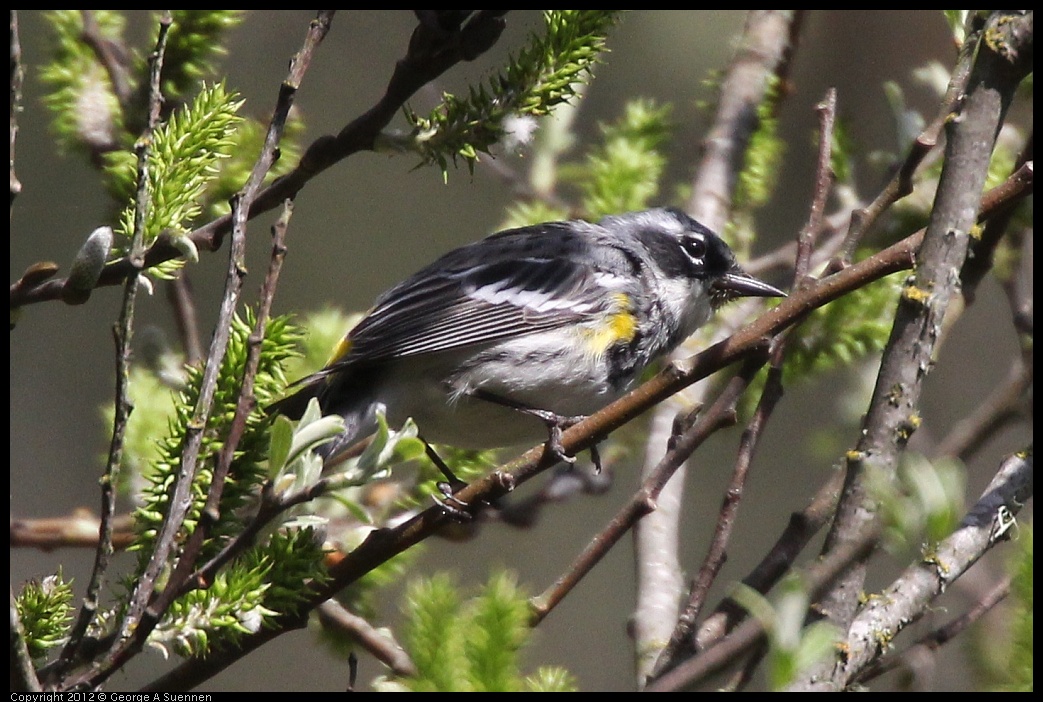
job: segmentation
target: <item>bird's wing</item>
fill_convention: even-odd
[[[425,270],[389,291],[351,332],[343,362],[378,361],[478,345],[579,322],[605,306],[604,272],[567,258],[531,257],[473,263],[462,269]]]
[[[612,273],[619,270],[621,254],[594,243],[594,224],[549,223],[500,232],[476,243],[452,251],[383,294],[369,312],[348,334],[340,353],[323,372],[333,372],[350,364],[376,362],[485,344],[584,321],[615,304],[608,294],[627,285],[626,277]],[[578,233],[576,226],[590,226],[589,232]]]

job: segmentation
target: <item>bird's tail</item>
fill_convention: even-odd
[[[339,414],[344,418],[345,430],[333,440],[317,448],[315,452],[327,460],[348,449],[375,428],[375,406],[361,387],[355,389],[363,392],[346,393],[336,378],[332,380],[321,372],[297,382],[298,388],[291,394],[269,405],[265,411],[270,415],[281,414],[292,420],[300,420],[312,398],[317,398],[322,414]]]
[[[281,414],[295,421],[301,418],[311,398],[320,398],[327,384],[326,378],[309,377],[299,382],[300,387],[293,393],[269,405],[266,409],[268,416]]]

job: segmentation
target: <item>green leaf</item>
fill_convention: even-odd
[[[412,582],[407,588],[405,611],[405,645],[418,671],[415,677],[401,681],[414,691],[512,691],[533,690],[562,691],[575,689],[574,679],[561,668],[543,668],[527,679],[522,680],[519,664],[520,653],[531,638],[528,598],[517,584],[515,576],[505,572],[495,572],[476,596],[464,601],[450,576],[442,573]]]
[[[457,589],[448,575],[441,573],[430,578],[413,581],[407,589],[405,597],[405,614],[407,622],[405,643],[418,672],[416,676],[406,682],[413,691],[465,691],[467,675],[463,633],[459,618],[461,603]]]
[[[286,463],[291,465],[306,452],[314,449],[328,442],[344,431],[344,424],[343,417],[336,415],[323,417],[319,414],[318,401],[315,397],[309,401],[309,407],[294,431],[291,445]]]
[[[191,224],[202,212],[201,201],[208,187],[218,173],[217,162],[228,157],[235,143],[233,134],[241,120],[236,113],[243,103],[235,93],[229,93],[221,82],[203,88],[192,103],[174,113],[168,121],[155,130],[149,153],[146,186],[149,192],[149,208],[145,216],[144,243],[147,248],[164,232],[176,240],[188,232]],[[133,194],[136,187],[136,157],[127,152],[117,152],[106,156],[108,172],[113,176],[114,184],[130,202],[120,216],[117,232],[128,239],[133,234],[136,207]],[[178,261],[149,270],[160,277],[168,276],[181,265]],[[186,249],[186,254],[191,258],[193,252]]]
[[[437,164],[447,179],[449,162],[462,158],[471,171],[481,152],[485,153],[505,136],[505,122],[519,117],[547,115],[556,105],[570,101],[577,93],[577,85],[589,79],[592,70],[604,48],[607,31],[616,22],[616,12],[599,10],[544,11],[546,31],[543,37],[531,36],[529,45],[510,60],[503,72],[490,78],[487,85],[471,86],[468,97],[462,99],[450,94],[443,94],[443,103],[425,118],[407,109],[406,116],[413,128],[406,142],[393,143],[392,148],[412,148],[420,154],[425,164]]]
[[[942,10],[945,18],[953,37],[958,45],[962,45],[967,36],[966,25],[967,19],[971,11],[965,10]]]
[[[529,611],[527,599],[519,589],[515,577],[503,572],[493,574],[480,596],[470,604],[470,623],[467,628],[465,650],[470,662],[473,684],[475,691],[496,692],[516,691],[522,688],[517,655],[531,633],[528,623]]]
[[[737,585],[731,597],[761,622],[769,638],[768,669],[770,685],[773,690],[780,690],[794,680],[801,672],[834,652],[838,634],[837,628],[826,622],[818,622],[805,626],[809,603],[806,590],[798,578],[790,576],[781,582],[774,600],[770,601],[758,592],[743,584]]]
[[[271,447],[269,453],[269,474],[273,477],[279,473],[287,463],[293,439],[293,429],[292,422],[283,415],[277,415],[274,420],[271,429]]]
[[[226,53],[224,42],[226,33],[240,24],[244,14],[242,10],[171,10],[172,23],[169,31],[165,50],[161,90],[167,100],[180,100],[195,90],[199,83],[214,73],[216,60]]]
[[[889,480],[886,474],[874,470],[868,474],[871,493],[876,501],[885,528],[886,542],[891,548],[918,549],[926,548],[928,552],[940,541],[950,535],[965,512],[963,496],[967,473],[959,461],[944,459],[930,461],[918,454],[907,453],[900,464],[895,481]]]
[[[16,610],[24,632],[25,640],[30,656],[35,659],[43,658],[50,650],[64,644],[72,617],[72,603],[73,594],[71,582],[65,582],[60,568],[56,575],[46,577],[41,582],[31,581],[26,584],[15,599]]]
[[[647,208],[659,190],[659,182],[666,164],[666,158],[660,150],[670,134],[670,106],[658,106],[651,100],[636,100],[628,103],[623,117],[614,124],[600,126],[602,137],[601,145],[587,156],[585,163],[573,168],[563,167],[563,176],[578,183],[583,195],[583,209],[588,216],[596,217]]]

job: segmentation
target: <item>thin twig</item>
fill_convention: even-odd
[[[113,330],[116,352],[115,414],[107,464],[101,483],[102,488],[98,547],[80,613],[62,650],[54,674],[60,678],[77,657],[83,639],[99,608],[99,596],[113,551],[112,536],[116,502],[116,486],[122,462],[126,427],[132,409],[129,398],[129,385],[131,342],[138,282],[138,275],[131,275],[125,282],[121,316]],[[171,22],[170,13],[166,12],[160,21],[156,45],[150,57],[150,79],[147,126],[137,143],[137,189],[133,229],[128,260],[140,267],[144,249],[144,230],[151,205],[148,184],[152,135],[158,124],[162,100],[160,78],[168,33]]]
[[[377,630],[365,619],[351,612],[338,602],[331,599],[321,604],[317,609],[319,621],[323,626],[351,639],[388,667],[395,676],[410,677],[417,674],[416,666],[402,647],[387,634]]]
[[[775,403],[782,394],[765,390],[752,419],[744,431],[740,441],[740,446],[730,482],[725,495],[708,551],[703,563],[692,582],[688,599],[678,617],[669,641],[660,653],[651,676],[657,675],[671,664],[681,652],[691,650],[685,644],[689,641],[708,592],[726,559],[726,549],[735,521],[755,447]],[[759,369],[763,363],[757,363],[754,372]]]
[[[823,228],[820,232],[820,239],[812,255],[809,269],[814,270],[823,265],[839,252],[850,216],[850,210],[846,209],[834,213],[825,219]],[[791,240],[781,244],[775,249],[745,263],[742,267],[749,273],[756,276],[763,276],[779,270],[789,271],[796,257],[797,241]]]
[[[814,193],[809,211],[809,221],[798,236],[794,277],[794,285],[801,285],[810,272],[811,257],[824,217],[825,209],[835,177],[831,166],[833,133],[836,115],[837,99],[836,88],[830,88],[822,102],[816,107],[819,117],[819,146]]]
[[[971,243],[971,252],[961,270],[961,292],[970,304],[973,301],[978,285],[988,272],[995,270],[993,266],[996,250],[1005,237],[1016,209],[1012,208],[996,217],[992,218],[988,224],[984,226],[980,236]],[[1033,162],[1034,139],[1030,135],[1016,160],[1012,170],[1016,171]],[[1014,270],[1005,277],[1011,279],[1017,279],[1017,265]],[[1015,234],[1019,244],[1023,237],[1023,232]],[[1015,312],[1015,319],[1019,316]]]
[[[814,536],[827,525],[834,513],[843,483],[843,474],[838,471],[818,490],[803,510],[792,514],[783,532],[761,560],[741,582],[746,586],[762,594],[769,592],[792,567],[797,558]],[[713,614],[704,621],[695,637],[695,649],[702,652],[714,645],[745,616],[746,611],[731,598],[726,598],[716,608]]]
[[[893,204],[913,191],[913,177],[918,167],[937,144],[942,130],[963,98],[970,75],[970,54],[973,42],[966,42],[961,49],[961,60],[958,60],[937,114],[934,119],[913,142],[904,160],[895,171],[894,175],[873,201],[865,207],[851,213],[849,228],[838,256],[830,262],[825,273],[832,273],[849,264],[856,248],[880,217]]]
[[[181,475],[180,490],[176,489],[172,497],[171,508],[165,518],[163,527],[156,540],[156,547],[146,569],[141,578],[137,580],[123,624],[121,636],[126,636],[136,628],[158,577],[160,570],[165,566],[168,553],[174,546],[175,532],[181,527],[181,516],[187,508],[190,500],[187,494],[193,473],[189,472],[188,477]],[[150,97],[150,129],[154,127],[159,116],[159,104]],[[160,35],[164,40],[172,20],[168,11],[160,22]],[[154,79],[154,85],[150,92],[158,96],[159,86],[159,75],[157,67]],[[135,218],[144,216],[145,210],[141,208],[139,203],[135,213]],[[140,249],[135,257],[141,258]],[[198,407],[195,419],[199,420]],[[205,423],[205,415],[201,421]],[[182,472],[187,468],[183,465]]]
[[[570,567],[568,571],[543,593],[531,601],[532,613],[530,621],[534,625],[541,621],[601,559],[616,542],[642,517],[655,509],[658,496],[675,472],[702,443],[720,428],[734,423],[735,404],[758,369],[763,365],[764,358],[750,360],[729,383],[713,405],[701,414],[699,420],[680,435],[639,489],[601,532],[593,538],[588,546]]]
[[[254,330],[250,336],[237,405],[228,433],[224,439],[200,521],[185,545],[174,572],[164,592],[150,607],[158,618],[174,599],[189,589],[210,583],[189,577],[196,567],[195,561],[212,529],[220,518],[219,506],[224,487],[237,447],[246,427],[247,418],[256,406],[253,389],[266,327],[285,253],[285,234],[292,211],[291,202],[287,199],[281,216],[272,228],[273,242],[269,268],[263,284]],[[246,184],[233,200],[233,245],[239,252],[233,254],[228,281],[241,280],[240,272],[245,268],[242,258],[245,252],[247,213],[277,155],[278,146],[297,92],[316,48],[328,31],[333,15],[320,13],[318,20],[311,24],[301,52],[292,60],[289,74],[282,84],[262,149]],[[222,307],[234,313],[239,285],[230,285],[228,305]],[[231,327],[231,314],[218,320],[219,329]]]
[[[264,335],[285,253],[285,236],[292,209],[291,201],[287,201],[283,213],[273,227],[273,248],[269,270],[263,285],[254,330],[250,335],[238,402],[232,422],[217,459],[217,463],[199,523],[184,547],[176,568],[170,578],[164,594],[151,605],[158,612],[163,611],[177,598],[196,588],[207,587],[213,582],[212,577],[200,577],[194,573],[198,556],[213,527],[219,522],[221,497],[239,443],[245,430],[248,416],[257,407],[253,391]],[[239,550],[227,553],[227,561],[243,551]]]
[[[770,353],[769,369],[764,389],[752,418],[743,433],[737,458],[708,552],[693,582],[688,601],[683,609],[669,642],[660,655],[653,674],[658,675],[669,668],[682,655],[692,650],[696,624],[710,589],[726,559],[727,548],[737,515],[755,449],[777,403],[783,395],[782,374],[787,338],[794,332],[791,328],[774,340]],[[817,234],[821,229],[825,210],[834,179],[831,166],[833,133],[836,113],[836,92],[831,88],[818,108],[820,122],[819,149],[814,192],[807,222],[798,235],[792,289],[797,290],[809,282],[810,263]]]
[[[16,175],[15,168],[15,146],[18,129],[18,116],[21,111],[22,86],[24,79],[24,71],[21,61],[21,48],[19,36],[17,11],[12,9],[9,13],[10,21],[10,97],[9,105],[10,113],[10,161],[9,165],[10,187],[10,207],[13,208],[14,202],[22,187]]]
[[[174,316],[185,357],[185,365],[196,365],[202,358],[202,344],[199,331],[198,317],[190,281],[186,269],[181,269],[173,280],[169,281],[167,285],[168,300],[174,311]]]
[[[1031,245],[1025,229],[1017,229],[1007,237],[1005,248],[1013,254],[1010,264],[1016,267],[1016,271],[1011,275],[998,276],[1000,285],[1006,295],[1011,314],[1013,328],[1018,336],[1026,364],[1031,363],[1032,339],[1034,335],[1034,299],[1033,295],[1034,261],[1032,257],[1025,258],[1025,246]]]
[[[773,89],[784,84],[805,11],[751,10],[747,15],[741,38],[720,87],[715,117],[701,144],[701,154],[687,207],[689,214],[714,231],[723,231],[730,217],[735,186],[764,104],[776,110],[787,92]],[[662,648],[676,626],[678,607],[684,595],[685,581],[679,543],[688,466],[679,466],[657,501],[657,510],[638,523],[634,531],[636,582],[636,602],[631,620],[636,662],[635,676],[639,686],[652,672]],[[708,386],[695,389],[674,401],[661,403],[652,412],[641,471],[642,480],[656,470],[664,447],[675,433],[674,420],[678,412],[687,412],[687,406],[703,404],[711,390]],[[749,315],[753,305],[741,304],[718,316],[714,326],[719,338],[726,336]],[[693,339],[673,353],[677,359],[693,352]]]

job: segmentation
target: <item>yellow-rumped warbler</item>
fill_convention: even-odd
[[[272,408],[296,419],[312,397],[317,397],[324,414],[341,414],[345,420],[345,433],[322,449],[324,456],[334,455],[375,430],[375,411],[382,405],[392,427],[412,416],[425,440],[461,447],[492,448],[539,441],[560,419],[590,414],[622,394],[647,365],[669,352],[710,318],[712,312],[726,301],[740,296],[784,296],[784,292],[743,272],[728,246],[714,233],[678,209],[662,208],[605,217],[595,224],[582,221],[552,222],[503,231],[451,251],[380,296],[371,310],[348,333],[325,369],[300,381],[300,389]]]

